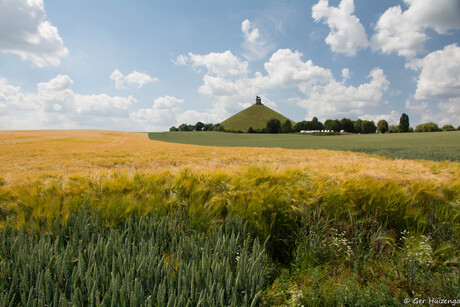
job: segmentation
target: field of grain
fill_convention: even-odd
[[[202,146],[189,145],[149,140],[146,133],[135,133],[108,131],[82,130],[53,130],[49,131],[0,131],[0,176],[4,185],[12,185],[30,182],[34,180],[63,179],[76,175],[95,176],[109,172],[120,172],[132,175],[136,173],[159,173],[167,171],[176,174],[186,169],[194,171],[236,171],[249,166],[261,166],[278,170],[293,168],[307,171],[313,174],[322,174],[334,177],[352,177],[369,176],[379,179],[392,179],[410,182],[419,178],[430,179],[440,182],[449,182],[460,177],[458,163],[439,163],[428,161],[395,160],[349,152],[324,150],[303,150],[272,148],[262,148]]]
[[[438,161],[460,161],[460,132],[455,130],[450,132],[424,133],[406,133],[354,135],[326,135],[294,134],[261,134],[239,133],[207,132],[177,132],[149,133],[149,139],[167,142],[212,146],[241,147],[268,147],[292,149],[323,149],[358,152],[398,159],[420,159]]]
[[[203,146],[179,144],[149,140],[147,133],[80,130],[53,131],[0,131],[0,235],[4,243],[0,253],[0,305],[79,304],[177,304],[268,305],[364,305],[371,300],[376,305],[400,305],[405,297],[458,297],[460,290],[459,262],[460,258],[460,162],[392,159],[360,153],[324,150]],[[187,277],[191,269],[194,277]],[[96,280],[101,273],[104,280]]]

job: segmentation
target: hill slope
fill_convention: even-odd
[[[278,119],[282,123],[289,119],[264,105],[254,105],[248,108],[247,108],[227,119],[221,123],[226,130],[240,130],[246,132],[251,125],[255,129],[261,129],[265,127],[268,120],[274,118]],[[296,123],[291,121],[293,125]]]

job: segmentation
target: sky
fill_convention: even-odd
[[[0,130],[42,129],[100,129],[130,131],[165,131],[182,123],[217,123],[253,104],[257,95],[262,98],[262,103],[295,121],[310,120],[314,116],[323,122],[327,119],[358,118],[377,121],[384,119],[390,124],[398,124],[402,113],[408,114],[412,126],[427,122],[460,126],[460,0],[291,0],[287,1],[161,0],[0,0]]]

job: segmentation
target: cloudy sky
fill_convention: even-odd
[[[162,131],[184,122],[193,124],[199,121],[216,123],[253,104],[256,95],[261,96],[263,103],[295,121],[308,120],[315,116],[322,120],[339,118],[385,119],[391,124],[397,124],[403,111],[409,115],[412,126],[429,121],[460,126],[460,0],[344,0],[228,1],[206,0],[189,1],[67,0],[0,0],[0,129],[43,129],[84,128],[135,131]]]

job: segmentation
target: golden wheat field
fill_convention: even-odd
[[[40,299],[49,302],[57,299],[87,306],[90,301],[111,302],[115,305],[138,305],[142,302],[168,302],[171,298],[198,301],[209,288],[221,290],[208,296],[209,305],[241,305],[288,306],[306,305],[323,306],[363,305],[363,301],[379,306],[396,306],[409,297],[458,297],[460,281],[458,270],[460,263],[460,163],[391,159],[369,154],[323,150],[204,146],[177,144],[149,140],[147,133],[87,130],[0,131],[0,234],[4,243],[0,250],[0,275],[6,276],[0,283],[0,305],[9,306]],[[185,260],[183,250],[190,251],[203,267],[196,267],[195,273],[171,265]],[[222,252],[215,249],[219,242],[229,250],[226,260],[210,270],[204,250],[219,252],[208,259],[221,259]],[[181,239],[182,233],[200,235],[202,240],[221,239],[225,227],[231,241],[199,241],[189,246],[190,239]],[[197,276],[211,272],[221,272],[200,281],[184,274],[183,280],[197,283],[178,286],[175,278],[185,272]],[[265,244],[250,249],[249,238],[241,247],[236,243],[243,237],[256,238]],[[223,276],[231,294],[223,295],[224,290],[213,286],[225,283],[215,281]],[[175,251],[174,239],[185,244]],[[227,229],[226,223],[236,223],[235,230]],[[248,275],[243,286],[240,271]],[[129,297],[131,303],[120,303],[122,297]],[[171,219],[172,227],[161,218]],[[62,276],[57,282],[53,276]]]
[[[365,176],[384,180],[395,180],[401,183],[410,183],[414,181],[427,180],[449,185],[460,177],[460,163],[452,162],[436,162],[421,160],[397,160],[357,153],[322,150],[293,150],[277,148],[229,148],[175,144],[148,140],[147,133],[135,133],[112,131],[86,130],[42,130],[38,131],[0,131],[0,171],[5,187],[38,180],[43,181],[60,179],[64,180],[70,176],[97,176],[109,172],[119,172],[129,174],[170,172],[174,174],[187,169],[200,172],[219,171],[238,171],[248,166],[265,167],[275,170],[298,169],[307,171],[311,174],[324,176],[345,178]]]

